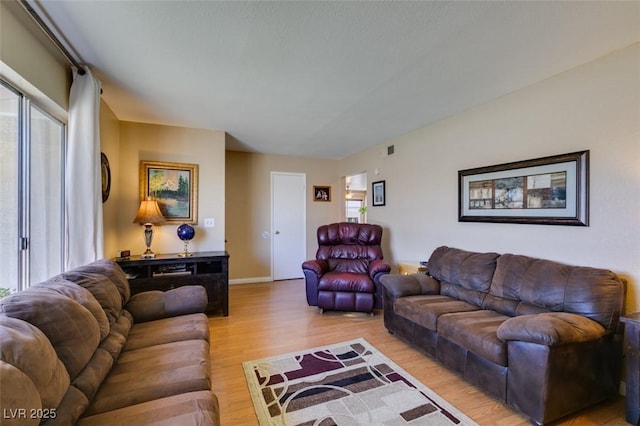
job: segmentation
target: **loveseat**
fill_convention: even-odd
[[[211,391],[208,318],[202,313],[208,304],[205,289],[199,286],[180,287],[166,292],[150,291],[131,296],[128,282],[124,273],[116,263],[105,259],[69,271],[0,300],[0,405],[3,410],[2,425],[145,425],[152,424],[181,425],[219,425],[219,411],[217,398]]]
[[[467,380],[530,418],[533,423],[544,424],[618,394],[621,365],[622,335],[619,320],[624,305],[625,283],[610,270],[573,266],[515,254],[477,253],[443,246],[434,250],[428,261],[428,273],[405,276],[392,274],[382,277],[384,292],[384,323],[388,331],[405,340],[459,374]]]

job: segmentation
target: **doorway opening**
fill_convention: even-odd
[[[345,219],[347,222],[366,223],[367,219],[367,172],[346,176],[345,179],[345,196],[344,205]]]

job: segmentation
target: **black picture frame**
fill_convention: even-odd
[[[313,185],[313,202],[331,202],[331,186],[321,186]]]
[[[372,206],[385,206],[386,202],[386,197],[385,180],[380,181],[372,182]]]
[[[459,213],[458,221],[463,222],[487,222],[555,225],[589,226],[589,150],[576,152],[465,170],[458,171]]]
[[[102,202],[105,203],[108,199],[110,194],[111,184],[111,174],[110,165],[107,157],[105,153],[101,152],[101,182]]]

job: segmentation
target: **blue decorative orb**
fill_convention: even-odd
[[[180,239],[184,241],[187,241],[192,240],[195,234],[195,229],[191,226],[187,224],[181,224],[177,229],[177,234]]]

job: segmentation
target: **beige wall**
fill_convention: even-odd
[[[37,27],[21,6],[16,1],[0,1],[0,76],[15,85],[57,117],[63,121],[67,122],[68,99],[71,80],[70,66],[56,48]]]
[[[118,217],[120,194],[120,186],[118,177],[120,173],[120,163],[119,159],[120,147],[120,122],[107,104],[101,100],[100,109],[100,128],[101,150],[107,157],[109,161],[111,172],[111,186],[109,198],[103,204],[103,216],[104,252],[106,257],[115,257],[120,247],[118,232]]]
[[[307,202],[307,258],[313,257],[316,249],[315,230],[318,225],[342,219],[342,203],[338,191],[342,184],[341,177],[367,171],[369,181],[386,180],[386,207],[368,207],[368,221],[384,226],[383,247],[386,259],[395,265],[399,260],[425,260],[436,246],[448,245],[471,250],[509,252],[551,259],[572,264],[609,268],[629,280],[627,310],[640,310],[640,198],[635,195],[640,187],[640,43],[484,105],[394,139],[339,161],[306,159],[234,152],[227,152],[226,196],[228,249],[232,254],[231,278],[239,281],[270,276],[270,241],[262,239],[261,234],[270,225],[269,174],[271,170],[307,173],[307,188],[317,184],[332,184],[334,191],[333,202],[328,205]],[[590,227],[458,222],[457,171],[466,169],[577,151],[590,149]],[[386,146],[395,144],[395,155],[386,157]]]
[[[307,214],[307,251],[306,258],[314,257],[317,248],[315,231],[319,225],[338,220],[343,208],[339,195],[341,180],[337,172],[338,161],[227,151],[226,156],[226,207],[227,225],[226,229],[227,249],[230,254],[230,279],[239,282],[271,278],[271,240],[263,238],[262,233],[271,231],[270,197],[271,191],[270,184],[271,172],[293,172],[306,174],[307,194],[306,210]],[[332,187],[332,201],[327,203],[312,202],[311,191],[313,185],[328,185]]]
[[[386,207],[368,207],[368,220],[384,226],[386,251],[389,260],[425,259],[438,245],[447,245],[471,250],[509,252],[553,259],[572,264],[610,268],[630,281],[627,308],[631,311],[640,310],[640,125],[640,43],[628,48],[473,109],[352,156],[341,162],[341,174],[349,174],[355,170],[366,169],[370,180],[386,180]],[[477,223],[461,223],[457,221],[458,209],[457,170],[466,169],[590,149],[590,227]],[[395,144],[395,154],[389,157],[383,155],[388,144]]]
[[[225,231],[231,256],[231,278],[239,280],[270,276],[270,240],[262,239],[262,232],[270,230],[270,171],[306,173],[308,189],[315,185],[331,185],[334,190],[332,203],[312,203],[310,191],[307,204],[307,258],[315,254],[315,230],[320,224],[342,219],[341,177],[366,171],[370,181],[386,179],[387,194],[385,207],[368,207],[368,221],[385,226],[385,257],[393,263],[406,259],[425,259],[436,246],[443,244],[474,250],[522,253],[577,264],[610,268],[629,279],[628,310],[640,310],[640,199],[637,195],[640,181],[640,43],[489,103],[441,121],[339,161],[309,159],[232,152],[224,153],[225,136],[224,132],[120,122],[103,101],[101,115],[102,149],[111,161],[112,181],[111,197],[105,204],[105,255],[111,257],[123,248],[139,254],[144,248],[141,227],[132,223],[138,203],[138,164],[141,159],[200,164],[199,222],[192,250],[221,250],[225,248]],[[457,222],[457,170],[576,151],[591,149],[590,227],[546,226]],[[1,1],[0,6],[0,74],[46,106],[53,103],[55,115],[64,119],[70,83],[69,67],[51,45],[42,38],[16,1]],[[178,252],[182,247],[173,225],[157,227],[153,248],[159,252]],[[210,216],[216,220],[216,228],[202,228],[202,219]],[[395,155],[384,156],[388,144],[395,144]]]
[[[139,204],[139,161],[144,160],[199,164],[198,213],[198,223],[196,227],[196,235],[190,245],[190,251],[201,251],[224,250],[225,210],[225,132],[206,130],[127,122],[120,122],[119,135],[120,139],[118,160],[119,166],[116,184],[118,188],[114,201],[117,207],[117,232],[118,250],[129,249],[134,254],[141,254],[145,248],[142,227],[133,223]],[[177,225],[154,226],[153,251],[157,253],[176,253],[182,251],[183,243],[176,235]],[[203,223],[204,218],[215,218],[215,228],[204,228]],[[117,253],[104,253],[108,256],[115,256]]]

